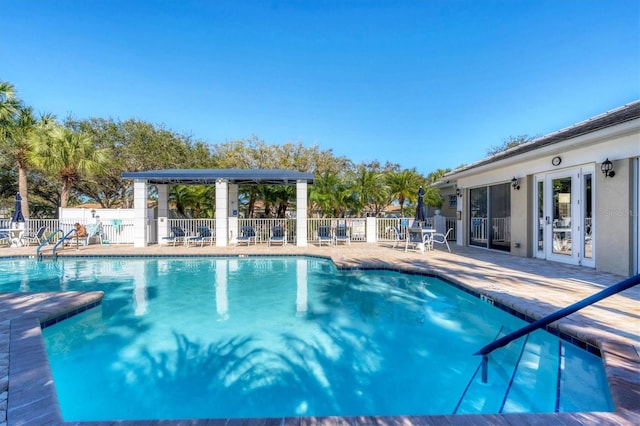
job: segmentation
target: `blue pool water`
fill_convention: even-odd
[[[522,326],[526,323],[438,279],[389,271],[338,271],[331,262],[318,258],[179,258],[61,259],[54,263],[21,259],[0,262],[0,291],[105,290],[102,305],[42,330],[64,420],[89,420],[350,415],[416,415],[470,413],[580,411],[610,411],[612,407],[601,359],[540,330],[490,355],[488,384],[481,383],[478,369],[481,357],[471,355],[490,341]]]

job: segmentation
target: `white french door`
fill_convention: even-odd
[[[595,267],[593,236],[594,232],[593,214],[594,208],[593,202],[594,166],[585,167],[537,175],[535,179],[535,190],[536,194],[534,205],[536,216],[534,235],[536,257],[559,262]]]

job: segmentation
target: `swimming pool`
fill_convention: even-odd
[[[247,417],[310,415],[376,415],[568,411],[606,411],[612,409],[600,359],[540,330],[497,352],[490,363],[489,384],[481,384],[476,375],[480,359],[470,355],[489,341],[525,323],[435,278],[387,271],[339,271],[327,260],[311,258],[109,259],[62,259],[57,262],[1,261],[2,291],[105,290],[103,305],[43,330],[64,420]]]

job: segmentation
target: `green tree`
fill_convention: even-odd
[[[388,183],[390,193],[395,201],[396,199],[400,205],[400,213],[404,218],[404,207],[405,201],[414,202],[417,198],[417,194],[419,187],[423,182],[423,178],[418,173],[415,169],[405,169],[405,170],[394,172],[387,174],[387,185]]]
[[[38,145],[38,165],[46,173],[58,179],[62,185],[60,193],[60,207],[67,207],[72,188],[75,184],[83,179],[89,179],[100,173],[107,164],[107,151],[103,149],[95,149],[93,141],[88,135],[58,126]]]
[[[312,205],[312,209],[320,210],[324,218],[328,212],[334,213],[335,208],[335,200],[334,193],[340,184],[340,179],[336,173],[329,171],[324,171],[319,176],[315,176],[314,183],[311,187],[309,193],[309,201]]]
[[[526,135],[512,136],[507,137],[509,138],[504,139],[501,145],[495,146],[490,147],[487,151],[487,156],[493,156],[507,150],[529,142],[535,139],[537,137],[531,137],[525,134]]]
[[[176,185],[171,187],[169,194],[169,201],[174,203],[178,213],[184,217],[195,218],[209,218],[214,217],[215,209],[215,187],[208,185]]]
[[[65,126],[75,131],[90,135],[97,149],[105,149],[108,153],[108,167],[103,168],[99,179],[79,181],[76,186],[77,190],[88,196],[105,207],[130,207],[133,201],[132,192],[132,182],[121,178],[122,172],[176,168],[213,168],[213,162],[208,146],[202,142],[192,142],[189,137],[183,136],[146,122],[135,120],[118,121],[95,118],[79,121],[69,118],[65,122]]]
[[[0,124],[4,127],[5,123],[10,122],[16,113],[17,113],[20,106],[20,101],[16,95],[14,86],[8,82],[0,81]]]
[[[356,202],[356,214],[361,216],[364,210],[366,210],[374,215],[378,215],[390,202],[389,197],[389,189],[385,180],[385,176],[382,172],[375,170],[370,170],[366,164],[360,164],[356,172],[352,174],[351,179],[353,183],[351,187],[353,191]]]
[[[52,130],[55,124],[54,116],[43,114],[38,120],[35,116],[32,108],[20,105],[12,120],[7,120],[5,124],[4,151],[17,170],[18,184],[18,190],[22,197],[22,209],[23,213],[26,218],[30,218],[28,182],[28,174],[38,160],[37,148],[40,140],[46,137]]]

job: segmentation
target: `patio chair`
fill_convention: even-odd
[[[396,248],[399,242],[404,241],[405,237],[398,226],[388,226],[387,230],[392,232],[393,233],[394,243],[392,248]]]
[[[11,237],[9,233],[7,232],[0,232],[0,244],[3,244],[10,245],[11,241]]]
[[[191,244],[196,245],[199,243],[202,248],[205,242],[209,242],[209,245],[213,245],[215,237],[211,229],[207,226],[199,226],[195,229],[197,229],[197,236],[186,237],[186,243],[189,247]]]
[[[167,241],[167,244],[172,243],[173,246],[175,246],[177,242],[184,243],[186,236],[186,232],[181,227],[177,226],[173,226],[172,228],[171,226],[171,232],[170,236],[164,237],[162,239]]]
[[[448,251],[451,252],[448,242],[448,238],[450,234],[453,230],[453,228],[449,228],[445,234],[439,233],[434,233],[431,239],[431,244],[436,243],[441,244],[445,244],[447,248]]]
[[[258,244],[257,243],[256,234],[254,228],[251,226],[242,226],[240,234],[237,238],[236,246],[237,245],[242,243],[246,243],[248,247],[251,244],[252,240],[254,245]]]
[[[284,227],[280,225],[273,226],[271,231],[271,235],[268,241],[268,246],[271,246],[273,244],[281,244],[283,247],[287,242],[287,238],[285,232]]]
[[[318,240],[319,246],[322,246],[322,243],[325,242],[330,246],[333,242],[333,237],[331,233],[331,230],[329,226],[319,226],[318,229]]]
[[[350,245],[350,240],[349,229],[343,224],[339,224],[336,229],[335,240],[336,245],[341,242],[345,243],[349,245]]]
[[[30,245],[31,243],[35,243],[39,246],[44,240],[44,234],[48,226],[40,226],[35,233],[25,233],[22,237],[22,241],[23,245]]]

